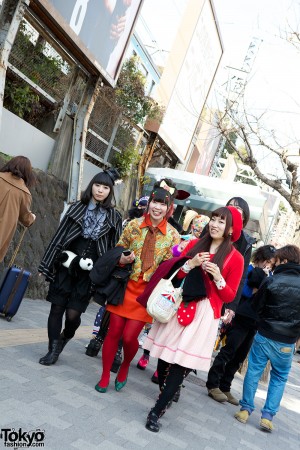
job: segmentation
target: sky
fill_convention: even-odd
[[[265,113],[268,122],[278,133],[282,141],[292,141],[300,138],[299,126],[300,112],[300,91],[299,86],[300,64],[300,46],[298,52],[292,44],[286,42],[285,38],[287,30],[300,28],[300,0],[251,0],[229,0],[225,2],[221,0],[214,1],[225,49],[222,66],[242,67],[245,53],[252,38],[256,37],[261,43],[249,77],[249,85],[247,99],[247,105],[254,110],[257,115]],[[218,74],[222,77],[222,73]]]
[[[163,66],[174,41],[180,21],[185,9],[188,0],[144,0],[140,17],[136,27],[136,31],[141,37],[144,44],[157,65],[161,65]]]
[[[263,115],[262,122],[269,130],[275,130],[282,145],[291,145],[295,150],[299,148],[300,136],[299,120],[300,116],[300,91],[299,87],[300,69],[300,47],[298,52],[293,45],[287,43],[284,37],[287,30],[292,29],[300,29],[300,0],[214,0],[215,9],[225,51],[222,60],[217,78],[217,87],[225,84],[238,71],[227,67],[241,69],[250,43],[254,37],[261,41],[251,72],[248,77],[248,84],[246,92],[246,104],[248,109],[256,115]],[[171,48],[181,16],[188,0],[144,0],[142,11],[142,20],[147,26],[151,33],[152,38],[148,38],[148,50],[156,62],[161,58],[166,56]]]

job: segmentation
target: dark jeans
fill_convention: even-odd
[[[215,359],[209,371],[206,385],[208,389],[219,388],[224,392],[230,392],[231,384],[235,374],[246,358],[252,344],[256,331],[255,322],[244,320],[236,316],[233,321],[232,325],[228,330],[226,334],[226,345],[222,347]]]

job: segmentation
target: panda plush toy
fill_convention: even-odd
[[[61,264],[68,269],[70,275],[73,276],[78,276],[80,272],[80,270],[91,271],[93,267],[93,260],[89,258],[83,258],[68,250],[65,250],[60,254],[58,259]]]

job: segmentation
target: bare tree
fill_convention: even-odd
[[[271,188],[278,192],[289,204],[294,212],[300,217],[300,175],[299,171],[300,155],[300,138],[280,137],[271,127],[267,110],[261,114],[253,112],[247,104],[248,97],[247,93],[251,74],[251,66],[247,66],[247,61],[251,60],[251,54],[245,58],[243,67],[237,70],[236,75],[231,77],[226,84],[228,92],[222,99],[222,106],[218,106],[219,113],[216,127],[218,133],[222,135],[230,152],[236,155],[242,163],[250,167],[258,179]],[[295,58],[299,60],[300,42],[300,0],[294,0],[290,5],[279,32],[275,37],[285,42],[288,49],[294,49]],[[298,110],[296,114],[300,114],[300,104],[293,95],[291,100]],[[282,119],[292,111],[281,111]],[[262,160],[268,161],[268,165],[262,162]]]
[[[300,191],[299,166],[297,162],[293,161],[294,157],[299,155],[293,154],[287,145],[280,145],[275,135],[274,130],[268,132],[261,124],[263,116],[257,117],[249,113],[245,109],[237,111],[235,104],[230,103],[225,109],[223,113],[219,115],[217,126],[219,133],[226,139],[227,145],[239,158],[243,164],[248,165],[262,182],[276,191],[289,203],[294,212],[300,214]],[[267,153],[270,155],[276,155],[277,165],[282,167],[282,174],[277,176],[265,172],[258,161]],[[231,137],[237,136],[237,140]],[[239,145],[242,141],[243,145]]]

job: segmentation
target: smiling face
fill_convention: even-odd
[[[210,235],[211,236],[213,240],[220,240],[224,239],[224,234],[226,227],[226,219],[221,216],[212,216],[208,226]],[[232,233],[232,227],[231,226],[228,233]]]
[[[219,239],[223,238],[226,225],[226,220],[221,217],[213,216],[210,221],[209,224],[209,230],[210,234],[213,239]]]
[[[107,198],[109,194],[111,189],[109,186],[102,184],[98,183],[94,183],[92,187],[92,197],[94,202],[98,202],[102,203]]]
[[[150,216],[151,220],[153,224],[159,224],[163,219],[166,215],[168,210],[168,206],[164,203],[155,200],[151,200],[150,204],[149,202],[148,212]]]

